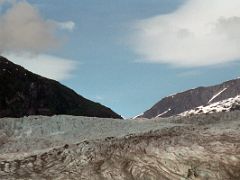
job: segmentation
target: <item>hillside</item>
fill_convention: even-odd
[[[184,92],[178,93],[177,94],[166,97],[161,100],[148,110],[146,111],[141,115],[137,116],[139,118],[145,118],[164,117],[168,117],[176,115],[178,115],[184,112],[189,111],[196,109],[196,108],[201,110],[201,107],[205,107],[209,106],[213,107],[215,102],[216,103],[225,100],[227,100],[224,102],[228,102],[227,99],[232,98],[236,98],[239,94],[240,96],[240,80],[239,78],[237,79],[231,80],[218,85],[206,87],[200,87],[193,89],[188,90]],[[219,112],[219,109],[211,109],[212,111]],[[231,106],[229,103],[228,103],[227,107]],[[236,105],[232,104],[232,106],[234,106]],[[210,105],[213,104],[212,106]]]
[[[31,115],[52,115],[61,114],[83,116],[95,117],[114,118],[121,118],[121,116],[117,114],[110,109],[98,103],[93,102],[77,94],[77,93],[56,81],[42,77],[31,72],[18,65],[15,64],[3,57],[0,57],[0,117],[19,117]]]

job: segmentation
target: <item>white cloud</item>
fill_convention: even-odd
[[[63,80],[71,77],[73,71],[76,69],[77,65],[76,61],[74,61],[45,54],[60,45],[61,38],[56,36],[57,29],[61,29],[71,31],[75,28],[75,23],[71,22],[72,21],[59,23],[53,20],[46,19],[42,18],[38,10],[28,2],[24,0],[0,0],[0,8],[3,3],[9,3],[9,8],[2,14],[0,14],[0,54],[6,57],[13,62],[17,64],[21,65],[27,69],[35,73],[52,79],[59,80]]]
[[[137,22],[134,26],[134,32],[131,39],[131,45],[133,45],[135,51],[140,55],[148,62],[163,63],[175,66],[183,66],[187,67],[202,66],[226,63],[240,59],[240,0],[188,0],[178,9],[171,13],[157,16]]]
[[[73,21],[68,21],[64,22],[55,22],[58,27],[63,30],[67,30],[71,32],[74,30],[76,25],[75,24]]]
[[[0,8],[2,3],[9,3],[10,6],[5,13],[0,15],[0,53],[5,52],[26,52],[26,51],[35,53],[39,53],[46,52],[54,48],[58,47],[61,43],[61,38],[57,37],[56,33],[57,29],[67,30],[72,32],[75,27],[75,23],[72,21],[62,22],[58,22],[50,19],[46,19],[42,18],[37,8],[32,5],[26,1],[22,0],[18,1],[10,0],[0,0]]]
[[[22,66],[30,71],[45,77],[57,80],[64,80],[69,78],[72,76],[72,72],[78,67],[78,63],[75,61],[44,54],[32,55],[34,54],[24,53],[18,54],[10,53],[6,53],[8,54],[4,54],[4,56],[13,62],[17,64]]]
[[[56,28],[52,22],[51,24],[48,20],[44,20],[40,15],[37,9],[30,4],[26,1],[21,1],[19,2],[12,2],[10,7],[5,13],[0,16],[0,52],[12,51],[17,52],[23,51],[38,52],[48,51],[50,49],[59,46],[59,41],[55,35]]]

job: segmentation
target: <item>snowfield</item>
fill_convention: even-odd
[[[204,106],[200,106],[192,110],[184,112],[178,115],[181,116],[186,116],[200,114],[212,113],[221,112],[227,112],[231,111],[231,109],[235,107],[240,105],[240,95],[238,95],[238,96],[221,101],[217,102]],[[215,95],[212,99],[212,100],[216,98],[216,96]],[[216,95],[218,95],[224,91],[221,91],[221,92]]]

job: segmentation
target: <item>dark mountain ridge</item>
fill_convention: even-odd
[[[121,118],[121,116],[117,114],[110,109],[98,103],[93,102],[77,94],[76,92],[54,80],[48,79],[33,73],[27,70],[22,67],[11,62],[4,57],[0,57],[0,117],[19,117],[31,115],[48,115],[48,116],[60,114],[94,117],[111,118]]]
[[[226,99],[235,97],[240,94],[240,80],[239,78],[237,79],[231,80],[218,85],[206,87],[200,87],[193,89],[188,90],[171,96],[166,97],[161,100],[157,103],[151,108],[138,117],[148,118],[161,117],[168,117],[172,116],[177,115],[186,111],[188,111],[200,106],[206,106],[213,103],[221,101]]]

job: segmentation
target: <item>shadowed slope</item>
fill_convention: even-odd
[[[15,64],[0,56],[0,117],[21,117],[27,115],[49,115],[62,114],[84,116],[94,117],[115,118],[122,118],[110,109],[98,103],[93,102],[79,95],[72,90],[63,85],[56,81],[42,77],[31,72],[27,70],[22,67]]]

